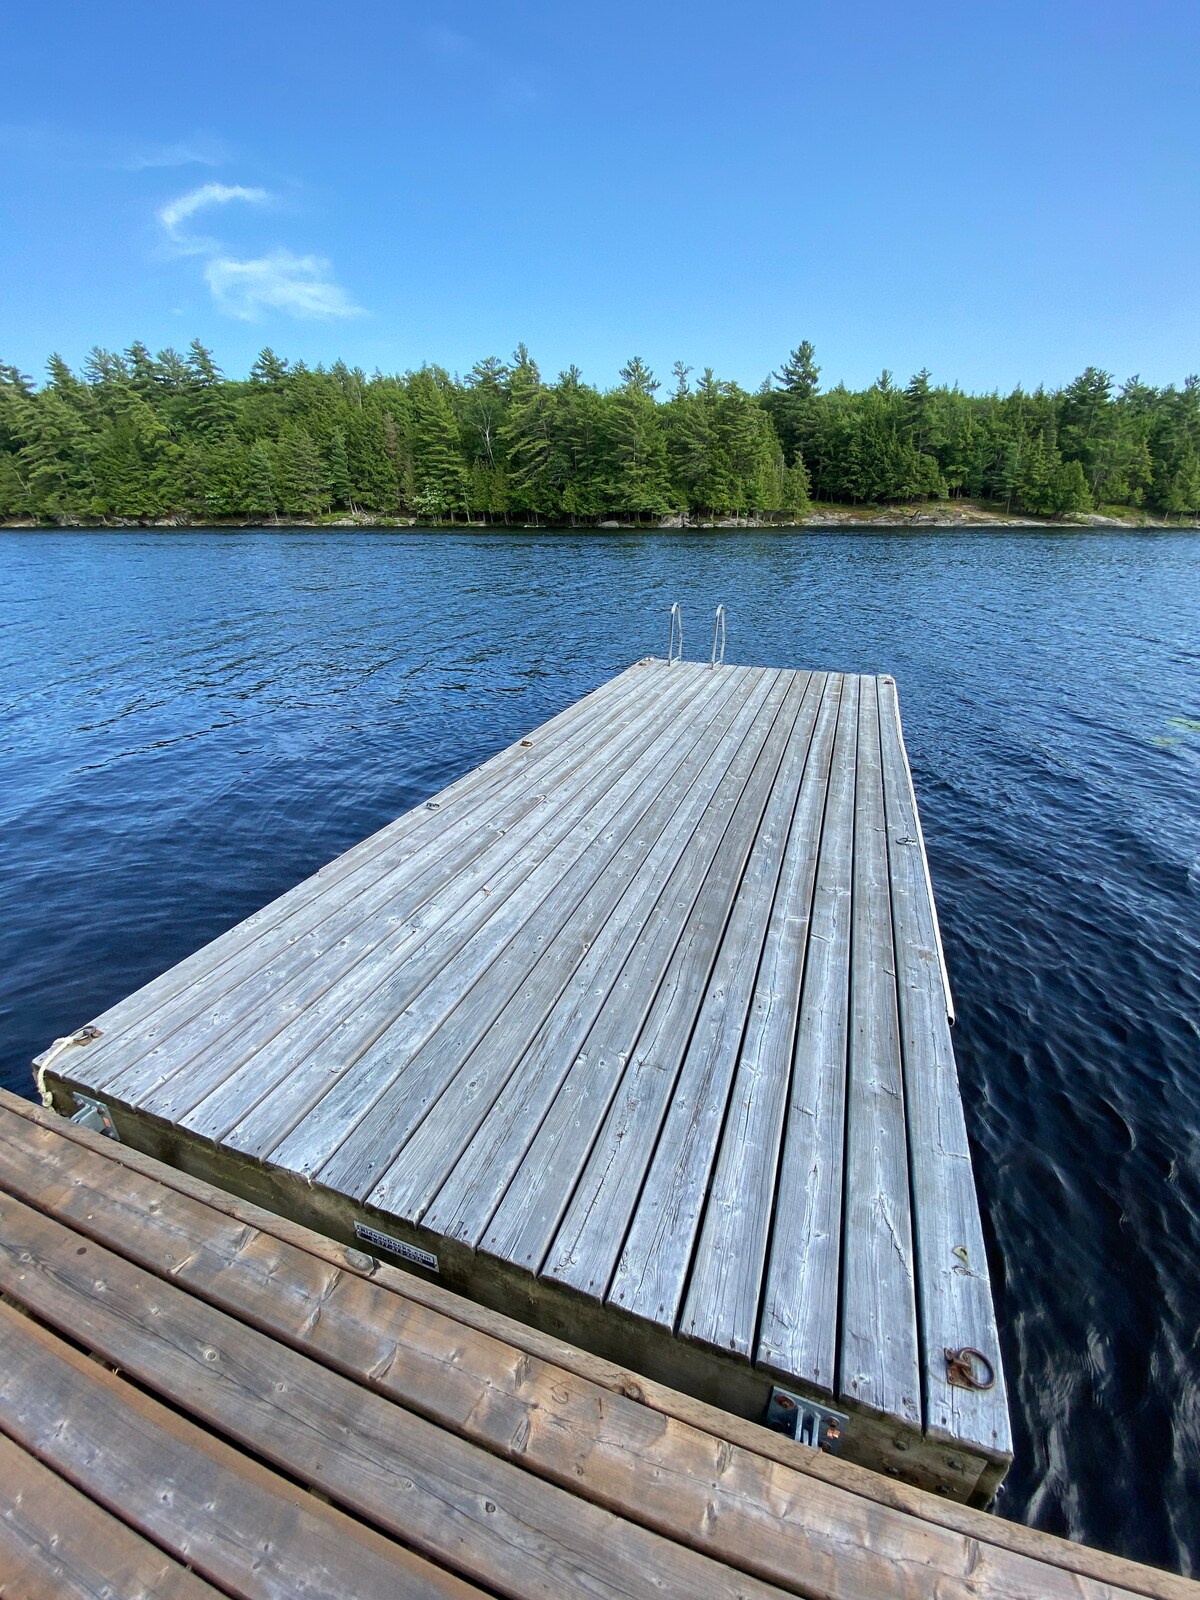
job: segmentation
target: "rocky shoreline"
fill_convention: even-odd
[[[179,516],[146,519],[113,517],[86,522],[79,520],[50,523],[27,519],[0,520],[0,529],[17,530],[97,529],[108,530],[217,528],[267,531],[297,529],[405,529],[420,526],[442,530],[575,531],[671,531],[756,530],[784,532],[835,529],[958,529],[967,528],[1083,530],[1088,529],[1165,530],[1200,529],[1200,520],[1166,520],[1149,516],[1123,517],[1084,512],[1058,519],[1009,514],[971,501],[952,504],[874,507],[814,507],[807,516],[792,522],[753,517],[699,518],[676,515],[638,522],[615,519],[575,524],[489,521],[466,519],[434,523],[413,517],[381,517],[366,513],[346,513],[315,518],[289,517],[230,519],[202,522]]]

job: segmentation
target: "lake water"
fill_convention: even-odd
[[[1200,535],[944,530],[890,533],[566,535],[321,532],[0,534],[0,828],[4,914],[0,921],[2,1082],[28,1094],[30,1056],[641,655],[665,653],[669,602],[684,605],[686,654],[707,659],[715,604],[729,608],[729,660],[894,673],[922,811],[959,1016],[956,1044],[1013,1399],[1017,1452],[1003,1513],[1143,1559],[1195,1571],[1200,1552]]]

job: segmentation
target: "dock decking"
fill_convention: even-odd
[[[681,1600],[779,1600],[782,1595],[897,1600],[935,1593],[946,1600],[1198,1600],[1199,1585],[951,1503],[785,1439],[394,1269],[2,1092],[0,1099],[0,1593],[12,1600],[299,1600],[587,1596]]]
[[[42,1088],[65,1111],[80,1093],[101,1100],[122,1139],[345,1240],[394,1254],[475,1298],[746,1416],[762,1416],[774,1382],[848,1413],[843,1453],[964,1501],[987,1502],[1012,1456],[1004,1379],[950,1034],[951,1005],[894,687],[890,678],[643,661],[124,1001],[41,1059]],[[997,1375],[986,1391],[951,1383],[946,1352],[978,1349]]]

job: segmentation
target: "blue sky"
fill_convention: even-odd
[[[755,387],[802,337],[814,341],[825,381],[864,386],[886,365],[903,380],[920,365],[969,389],[1064,383],[1090,363],[1164,384],[1199,368],[1200,121],[1194,110],[1200,7],[1182,0],[902,3],[892,0],[568,4],[518,0],[417,6],[402,0],[117,0],[45,0],[8,9],[0,54],[7,91],[0,115],[0,358],[39,376],[51,349],[78,364],[92,345],[184,346],[197,335],[239,376],[265,343],[290,356],[399,371],[432,360],[459,371],[524,339],[548,376],[574,360],[602,387],[638,352],[665,378],[675,358]]]

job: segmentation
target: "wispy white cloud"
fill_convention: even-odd
[[[32,165],[62,169],[101,169],[131,171],[166,169],[191,165],[217,166],[229,159],[228,147],[221,141],[199,132],[164,145],[132,146],[124,141],[45,123],[27,124],[0,124],[0,149]]]
[[[481,57],[482,53],[467,35],[441,25],[432,25],[423,30],[423,38],[428,48],[434,53],[448,58],[473,57]]]
[[[183,227],[196,213],[208,207],[223,205],[233,201],[261,203],[270,199],[268,192],[260,188],[209,182],[185,193],[160,208],[157,219],[173,245],[189,254],[211,254],[221,248],[218,242],[183,232]]]
[[[207,257],[203,275],[219,311],[250,322],[272,311],[307,320],[343,318],[364,314],[335,279],[329,261],[314,254],[298,254],[281,247],[250,257],[234,256],[222,242],[192,232],[189,226],[197,214],[235,202],[259,206],[271,204],[274,197],[263,188],[208,182],[181,194],[161,207],[156,216],[173,254]]]
[[[254,321],[265,311],[281,311],[302,320],[326,320],[363,314],[363,308],[356,305],[332,277],[330,262],[316,255],[299,256],[281,248],[258,258],[240,260],[223,255],[214,257],[205,267],[205,277],[219,309],[242,320]]]
[[[157,147],[142,149],[130,155],[119,164],[126,170],[133,171],[171,168],[190,165],[219,166],[228,159],[228,148],[220,141],[197,135],[189,139]]]
[[[432,24],[421,31],[420,37],[427,53],[458,74],[468,76],[478,88],[490,94],[501,104],[521,104],[533,102],[538,98],[536,90],[525,73],[491,50],[483,47],[472,37],[440,24]]]
[[[78,153],[79,142],[70,135],[47,125],[1,124],[0,129],[0,149],[19,157],[31,160],[61,162]]]

